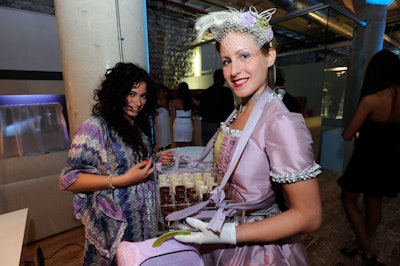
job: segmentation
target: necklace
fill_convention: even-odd
[[[247,101],[246,105],[252,102],[256,101],[260,98],[261,94],[262,93],[257,93],[253,94],[251,98]],[[239,113],[242,113],[243,111],[243,103],[241,103],[239,107]]]

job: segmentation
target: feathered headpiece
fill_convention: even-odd
[[[195,28],[198,32],[197,36],[197,40],[200,41],[207,30],[211,31],[213,37],[220,43],[226,34],[233,31],[238,32],[244,32],[252,35],[258,46],[261,47],[266,43],[270,43],[273,38],[273,32],[269,22],[272,16],[276,12],[277,8],[270,8],[260,13],[259,14],[254,6],[250,6],[248,11],[241,10],[237,10],[233,8],[229,8],[225,11],[212,12],[199,18],[196,23]]]

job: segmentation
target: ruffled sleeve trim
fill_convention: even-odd
[[[315,178],[317,176],[321,173],[321,169],[320,171],[321,166],[319,164],[313,163],[315,164],[311,167],[309,169],[293,173],[276,174],[276,173],[271,172],[270,174],[273,182],[282,183],[294,183],[299,181],[303,181]]]

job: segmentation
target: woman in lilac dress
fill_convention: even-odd
[[[71,144],[66,164],[61,174],[60,185],[61,189],[73,192],[73,202],[75,218],[81,220],[85,228],[85,247],[83,265],[114,265],[117,246],[122,241],[142,241],[155,236],[155,187],[152,162],[153,148],[151,141],[151,125],[149,117],[154,114],[157,100],[155,89],[152,80],[145,70],[131,63],[119,63],[113,68],[108,70],[100,88],[95,91],[94,98],[96,102],[92,110],[92,115],[85,120],[77,130]]]
[[[308,265],[305,249],[299,235],[311,232],[319,228],[322,218],[321,202],[318,183],[315,177],[320,173],[319,166],[314,160],[311,135],[301,114],[289,112],[282,101],[282,95],[275,93],[268,85],[268,69],[274,65],[277,51],[271,46],[273,34],[269,21],[276,9],[269,9],[259,14],[252,6],[247,12],[234,10],[211,13],[200,18],[196,24],[200,40],[206,30],[210,30],[217,43],[217,48],[220,54],[225,79],[242,102],[226,122],[222,124],[218,132],[214,137],[214,158],[218,171],[222,174],[232,170],[228,184],[228,192],[225,197],[224,190],[218,189],[214,190],[211,197],[218,209],[216,215],[208,222],[192,217],[186,219],[188,224],[200,230],[190,235],[174,236],[179,241],[198,244],[204,260],[205,265]],[[279,187],[283,187],[287,201],[287,211],[279,208],[276,199]],[[229,199],[233,204],[226,203],[223,199]]]

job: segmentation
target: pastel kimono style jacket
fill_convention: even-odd
[[[248,223],[276,215],[281,212],[276,203],[276,193],[274,186],[280,183],[291,183],[314,178],[320,173],[319,166],[314,159],[311,135],[301,114],[289,112],[283,103],[281,96],[267,87],[257,102],[243,131],[240,132],[229,130],[224,124],[212,140],[220,147],[214,146],[214,157],[219,168],[218,170],[226,173],[221,186],[216,188],[212,193],[211,200],[217,205],[217,211],[212,216],[207,228],[217,231],[221,229],[226,217],[231,218],[246,213],[239,222]],[[233,245],[209,244],[201,245],[200,250],[203,256],[205,265],[308,265],[305,249],[298,235],[272,243],[254,243]],[[229,197],[234,203],[228,203],[224,200],[226,197],[222,188],[229,179]],[[176,216],[188,215],[189,211],[182,213]],[[196,214],[196,207],[193,207],[192,214]],[[196,217],[205,217],[200,212]],[[172,219],[176,219],[175,215],[170,215]],[[223,162],[228,162],[225,168]]]
[[[84,265],[111,265],[116,253],[117,246],[122,241],[141,241],[154,237],[156,232],[155,215],[155,182],[151,178],[143,182],[132,186],[101,190],[90,193],[74,193],[73,198],[74,216],[85,224],[85,236],[86,240],[84,261]],[[92,115],[83,122],[76,132],[70,148],[66,164],[61,174],[60,185],[61,189],[67,189],[78,177],[82,173],[88,173],[102,175],[120,175],[139,162],[137,152],[123,142],[114,130],[109,130],[105,121],[101,116]],[[142,158],[147,158],[153,154],[149,138],[142,132],[142,137],[147,149],[147,154],[142,154]]]

